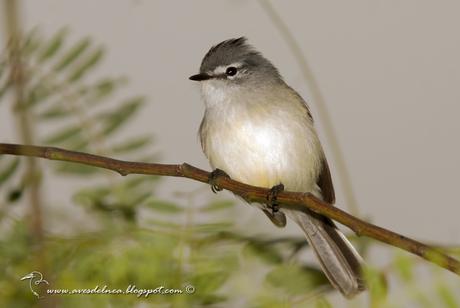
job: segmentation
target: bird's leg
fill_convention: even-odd
[[[267,204],[269,208],[272,212],[273,216],[279,211],[279,205],[277,202],[277,195],[284,190],[284,185],[281,183],[272,187],[267,195],[266,200],[267,198]]]
[[[217,193],[218,191],[222,191],[222,187],[221,189],[216,183],[216,181],[219,177],[223,177],[230,178],[228,174],[224,171],[220,169],[216,169],[212,171],[209,177],[208,182],[211,186],[211,188],[212,192]]]

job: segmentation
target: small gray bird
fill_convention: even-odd
[[[309,192],[332,205],[336,200],[328,165],[313,124],[313,119],[305,102],[298,93],[287,85],[275,67],[241,37],[224,41],[212,47],[207,53],[202,61],[199,74],[191,76],[191,80],[200,81],[202,95],[205,105],[205,113],[199,131],[202,148],[212,167],[229,175],[232,179],[252,185],[271,188],[274,194],[285,187],[288,191]],[[331,220],[315,213],[275,208],[275,204],[261,205],[259,206],[275,225],[282,227],[286,224],[285,214],[302,228],[309,243],[313,248],[328,279],[344,296],[351,297],[364,289],[361,270],[362,259],[345,237],[337,228]]]

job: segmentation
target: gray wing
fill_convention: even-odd
[[[317,180],[317,184],[321,190],[323,198],[324,201],[330,204],[334,204],[335,202],[335,193],[333,185],[330,170],[326,159],[324,156],[322,165],[322,169],[319,176]]]
[[[327,161],[323,154],[323,158],[321,171],[317,180],[317,184],[321,190],[324,201],[330,204],[335,204],[335,194],[333,185],[330,172]],[[309,119],[314,123],[314,120],[307,104],[303,99],[296,91],[289,87],[292,91],[297,97],[302,106],[306,112]]]
[[[205,113],[201,122],[200,125],[198,132],[198,137],[199,137],[202,149],[205,155],[207,156],[206,147],[206,141],[205,141],[207,133],[206,117],[206,113]]]

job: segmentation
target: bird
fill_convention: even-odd
[[[308,210],[279,208],[276,201],[276,195],[284,189],[296,192],[310,193],[331,205],[335,203],[335,194],[329,167],[319,139],[315,129],[312,115],[307,104],[299,94],[286,83],[276,67],[249,43],[245,37],[227,39],[211,47],[202,60],[198,74],[193,75],[188,79],[200,82],[202,98],[205,106],[204,115],[199,128],[199,137],[203,151],[214,170],[211,174],[211,178],[224,175],[242,183],[271,189],[267,204],[256,204],[277,227],[286,226],[286,216],[300,226],[317,257],[323,271],[333,287],[339,290],[345,297],[350,298],[365,289],[362,270],[363,260],[351,244],[336,226],[331,219]]]

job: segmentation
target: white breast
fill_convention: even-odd
[[[204,150],[213,168],[220,168],[229,174],[231,178],[249,184],[268,188],[280,183],[284,183],[286,190],[299,191],[314,191],[316,187],[316,180],[321,167],[322,150],[310,119],[305,108],[297,101],[293,101],[293,96],[276,94],[263,100],[252,95],[244,95],[236,89],[232,92],[220,90],[210,83],[203,83],[203,95],[207,108],[201,131]]]

